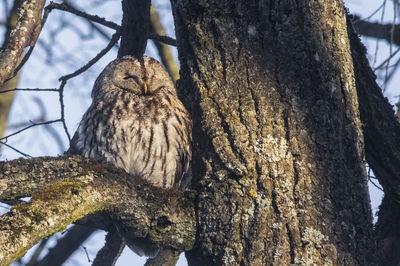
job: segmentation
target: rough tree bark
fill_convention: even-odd
[[[211,1],[194,1],[172,0],[179,52],[182,69],[179,85],[194,120],[194,159],[192,164],[196,190],[200,192],[196,202],[198,229],[195,248],[186,254],[191,265],[223,264],[228,265],[302,264],[333,265],[366,265],[373,248],[371,216],[363,157],[363,144],[352,62],[346,28],[346,16],[341,1]]]

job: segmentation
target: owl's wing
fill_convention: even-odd
[[[183,190],[189,186],[191,182],[192,176],[190,165],[192,154],[192,126],[190,118],[188,114],[186,120],[185,118],[186,124],[187,136],[189,137],[188,142],[186,146],[186,149],[179,151],[179,159],[178,159],[176,175],[175,180],[179,180],[179,187],[182,191]]]
[[[77,130],[74,135],[72,139],[71,140],[69,149],[64,153],[66,154],[77,155],[81,155],[82,153],[83,152],[79,149],[78,149],[76,145],[79,137],[78,136],[78,130]]]

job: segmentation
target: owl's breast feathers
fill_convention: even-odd
[[[191,157],[191,132],[192,128],[190,116],[178,98],[174,95],[157,95],[146,97],[133,97],[125,92],[116,94],[113,100],[107,102],[101,101],[94,101],[85,114],[72,140],[69,152],[79,154],[112,163],[130,173],[146,180],[156,186],[166,188],[182,188],[189,183],[186,175]]]

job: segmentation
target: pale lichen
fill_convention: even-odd
[[[302,241],[307,244],[308,242],[309,244],[311,243],[315,245],[315,247],[320,248],[321,248],[321,246],[324,242],[329,241],[329,237],[323,234],[318,230],[310,227],[306,227],[303,233],[302,237]]]

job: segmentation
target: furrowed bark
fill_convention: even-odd
[[[115,221],[122,223],[126,226],[135,228],[137,237],[145,237],[149,240],[164,246],[169,246],[181,250],[186,250],[192,247],[194,241],[195,227],[194,210],[190,192],[185,195],[178,191],[172,191],[151,187],[139,179],[131,176],[113,166],[96,163],[92,160],[82,159],[82,165],[65,164],[63,169],[59,168],[62,160],[58,158],[40,158],[42,162],[42,170],[36,172],[36,176],[42,176],[55,175],[59,172],[61,176],[69,174],[70,178],[64,179],[47,186],[32,196],[32,200],[28,203],[22,203],[15,206],[0,218],[0,264],[8,264],[22,256],[27,250],[41,239],[63,229],[69,224],[81,218],[86,215],[100,210],[112,212]],[[29,176],[32,171],[28,167],[21,171],[16,165],[23,166],[22,160],[6,162],[0,164],[1,169],[14,169],[0,172],[0,179],[19,178],[20,174]],[[8,191],[0,195],[14,195],[25,194],[25,188],[19,190],[11,185],[3,189]],[[28,166],[31,160],[25,160]],[[66,155],[63,161],[68,161]],[[14,190],[14,194],[9,192]]]
[[[200,192],[196,202],[198,215],[197,237],[194,249],[186,254],[190,265],[287,265],[291,264],[318,265],[365,265],[373,260],[369,258],[374,248],[370,207],[363,158],[363,140],[349,44],[346,28],[346,16],[341,2],[295,1],[235,1],[208,1],[172,0],[181,67],[181,79],[178,84],[194,120],[194,141],[193,168],[195,188]]]

